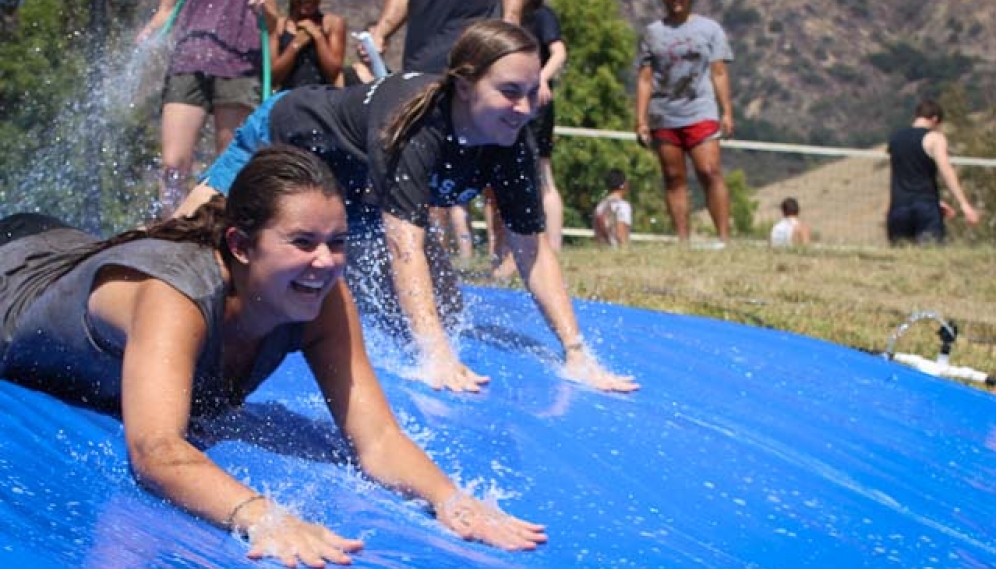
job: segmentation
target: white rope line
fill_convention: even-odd
[[[830,156],[870,158],[888,160],[889,154],[883,150],[876,150],[781,143],[735,140],[721,140],[722,146],[737,149]],[[555,126],[555,133],[564,136],[574,136],[622,140],[636,143],[634,132]],[[951,162],[956,165],[996,168],[996,159],[988,158],[962,157],[951,157]]]
[[[876,150],[781,143],[735,140],[721,140],[721,146],[736,149],[829,156],[865,158],[883,160],[888,160],[889,154],[882,150]],[[573,127],[555,126],[555,133],[559,135],[621,140],[636,143],[635,133],[626,131],[604,130]],[[996,159],[965,157],[951,157],[951,162],[957,165],[996,168]],[[635,241],[676,243],[678,238],[674,235],[630,233],[630,240]],[[563,227],[562,232],[564,236],[594,238],[593,230],[585,228],[573,228]],[[485,231],[487,227],[485,221],[472,221],[472,227],[476,230]]]
[[[654,234],[630,233],[630,241],[663,242],[677,242],[677,236],[658,234]],[[592,238],[594,238],[594,233],[592,229],[578,228],[573,228],[563,227],[562,234],[566,236]],[[471,222],[472,228],[481,231],[486,231],[487,225],[485,221],[476,220]]]

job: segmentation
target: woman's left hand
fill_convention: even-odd
[[[266,8],[266,0],[247,0],[247,3],[251,10],[258,15],[262,14]]]
[[[464,539],[472,541],[479,541],[504,550],[532,550],[548,539],[543,525],[528,522],[512,516],[495,507],[486,504],[468,495],[458,491],[436,507],[436,515],[438,520]]]
[[[548,81],[541,79],[537,99],[537,110],[545,106],[551,102],[553,98],[553,94]]]

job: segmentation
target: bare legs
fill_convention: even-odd
[[[153,213],[155,217],[168,218],[187,195],[186,185],[192,169],[194,151],[208,114],[207,110],[199,106],[182,103],[168,103],[163,106],[161,134],[162,154],[162,176],[160,182],[159,202]],[[220,154],[231,141],[235,130],[251,112],[251,108],[241,105],[217,105],[214,111],[215,141],[216,152]]]
[[[687,153],[691,158],[696,175],[705,192],[708,210],[721,241],[727,242],[729,238],[729,195],[721,169],[719,140],[708,140],[690,149]],[[659,143],[657,149],[665,184],[665,200],[672,223],[680,240],[688,241],[690,234],[686,159],[685,150],[672,144]]]
[[[546,231],[548,239],[554,252],[560,253],[562,246],[563,212],[563,202],[555,184],[550,157],[540,157],[538,165],[542,190],[542,198],[546,222]]]
[[[457,258],[463,261],[470,260],[473,256],[473,237],[470,214],[466,205],[457,205],[449,208],[449,220],[456,248]]]
[[[484,213],[487,229],[488,253],[492,269],[492,278],[503,280],[512,277],[517,270],[507,240],[506,230],[497,207],[491,188],[486,188],[485,195]]]
[[[162,169],[158,202],[153,209],[152,216],[164,219],[169,217],[185,198],[186,193],[185,186],[192,167],[194,149],[207,116],[207,111],[201,107],[182,103],[165,103],[162,112],[161,139],[162,153]]]

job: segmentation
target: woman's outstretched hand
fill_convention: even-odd
[[[323,568],[328,563],[347,565],[353,563],[349,553],[363,549],[364,543],[360,540],[343,538],[321,525],[306,522],[276,508],[271,508],[259,522],[248,527],[247,532],[251,548],[247,555],[252,559],[274,558],[287,567],[296,567],[298,563],[308,567]]]
[[[603,391],[629,392],[639,389],[640,385],[634,381],[633,376],[622,376],[605,369],[587,349],[581,349],[568,351],[562,374],[568,380],[586,384]]]
[[[458,491],[436,507],[436,515],[438,520],[465,540],[481,542],[505,550],[532,550],[548,539],[543,525],[528,522],[512,516],[493,506],[488,505],[468,495]]]
[[[434,356],[424,357],[420,368],[416,373],[417,378],[436,389],[447,389],[458,392],[466,391],[478,393],[482,385],[490,381],[489,377],[480,375],[471,370],[454,356],[447,357],[438,353]]]

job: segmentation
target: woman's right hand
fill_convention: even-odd
[[[649,148],[652,143],[652,138],[650,128],[645,124],[641,124],[636,127],[635,131],[638,143],[645,148]]]
[[[288,567],[296,567],[298,563],[308,567],[323,568],[328,563],[347,565],[353,563],[349,553],[355,552],[363,548],[364,544],[361,540],[344,538],[336,534],[322,525],[306,522],[281,510],[276,506],[271,506],[260,519],[246,529],[251,547],[247,555],[251,559],[275,558]]]
[[[304,19],[297,22],[297,25],[299,30],[298,35],[300,36],[303,31],[310,39],[318,39],[323,37],[323,33],[322,28],[313,21],[309,19]]]
[[[135,45],[141,45],[147,41],[151,37],[154,30],[152,28],[152,24],[142,27],[135,36]]]

